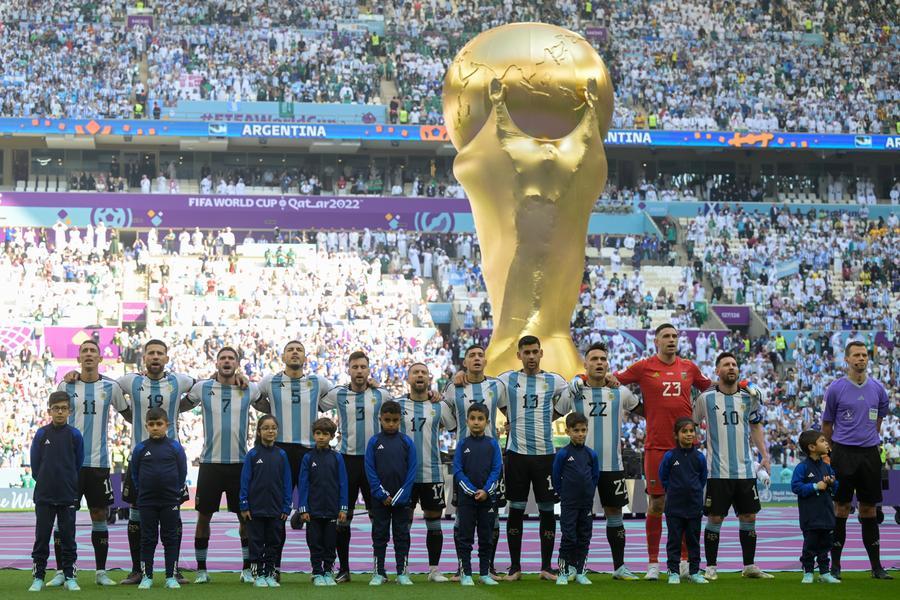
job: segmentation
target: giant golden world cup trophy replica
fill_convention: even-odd
[[[516,357],[517,341],[524,335],[538,335],[545,353],[541,368],[569,377],[584,370],[569,330],[582,279],[586,236],[591,209],[606,183],[607,166],[603,142],[611,120],[613,104],[612,84],[602,59],[583,37],[560,27],[537,23],[508,24],[479,34],[460,51],[449,68],[444,81],[443,99],[446,128],[457,151],[453,172],[469,196],[482,253],[484,275],[494,314],[495,327],[487,353],[490,374],[522,368]]]

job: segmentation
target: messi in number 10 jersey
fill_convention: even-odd
[[[706,444],[709,467],[709,477],[713,479],[755,479],[752,463],[754,459],[750,443],[750,425],[761,423],[760,403],[757,397],[745,391],[739,391],[735,394],[726,394],[713,387],[699,396],[694,403],[693,419],[699,424],[704,418],[707,422],[706,435]]]

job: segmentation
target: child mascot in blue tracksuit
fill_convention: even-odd
[[[498,441],[484,434],[489,421],[489,412],[483,404],[471,404],[467,411],[467,426],[469,435],[459,442],[454,455],[453,468],[457,502],[456,547],[460,570],[460,581],[463,586],[473,586],[471,556],[475,533],[477,529],[480,582],[486,585],[497,585],[497,581],[490,576],[490,569],[493,552],[493,529],[497,512],[496,503],[502,469],[502,456]]]
[[[50,393],[48,401],[48,411],[52,422],[38,429],[33,440],[30,451],[30,465],[36,483],[33,496],[36,516],[35,537],[32,554],[33,564],[33,582],[29,591],[41,591],[44,587],[44,580],[54,522],[58,525],[60,537],[62,570],[66,589],[73,591],[80,590],[76,580],[75,567],[77,552],[75,537],[75,524],[76,512],[80,503],[79,482],[79,473],[84,457],[84,444],[81,432],[67,423],[71,407],[69,395],[64,391]]]
[[[820,573],[819,580],[828,583],[842,583],[829,572],[829,554],[832,548],[835,519],[833,497],[838,486],[833,468],[822,460],[829,450],[829,443],[821,432],[809,429],[799,435],[798,446],[808,457],[794,468],[791,484],[792,491],[798,496],[799,519],[804,541],[800,559],[804,572],[802,583],[813,583],[814,564],[817,560]]]
[[[183,501],[187,471],[187,461],[184,449],[179,442],[167,437],[169,422],[167,412],[161,408],[155,407],[147,411],[145,422],[148,437],[134,448],[131,460],[131,475],[141,519],[141,546],[142,578],[138,589],[149,589],[152,585],[154,557],[158,541],[162,540],[165,563],[165,587],[175,589],[181,587],[175,577],[182,533],[182,523],[180,517],[180,506]]]
[[[414,442],[406,435],[400,432],[401,407],[395,400],[382,403],[379,415],[382,431],[371,438],[365,452],[365,469],[372,496],[370,515],[372,523],[372,537],[375,560],[375,571],[369,585],[381,585],[386,581],[385,558],[387,545],[393,532],[394,546],[398,577],[396,581],[402,585],[412,585],[406,568],[410,545],[411,512],[409,505],[417,468],[417,457]]]
[[[249,535],[249,557],[255,587],[281,587],[275,578],[275,562],[285,541],[285,523],[291,511],[292,493],[292,478],[289,460],[284,450],[274,445],[278,432],[278,421],[272,415],[264,415],[257,423],[256,444],[246,455],[241,474],[240,499],[241,514],[247,524]]]
[[[679,567],[682,538],[687,546],[691,581],[700,584],[708,583],[699,572],[700,556],[700,534],[704,499],[703,494],[708,474],[707,464],[704,456],[694,445],[696,434],[695,424],[691,418],[683,417],[676,420],[674,431],[677,447],[666,453],[659,467],[659,477],[666,494],[664,511],[667,525],[667,550],[668,584],[680,584]]]
[[[299,511],[301,520],[306,523],[306,538],[312,566],[313,582],[315,586],[328,586],[337,585],[333,573],[336,549],[336,524],[346,522],[348,510],[348,479],[343,457],[329,446],[336,433],[336,424],[330,418],[321,418],[313,423],[313,437],[316,447],[304,455],[300,468],[298,482]]]
[[[588,585],[592,583],[585,574],[585,565],[592,535],[593,517],[593,502],[600,475],[600,464],[596,452],[585,445],[588,421],[583,413],[571,413],[566,418],[566,430],[571,442],[555,455],[552,472],[553,487],[559,495],[561,503],[560,526],[562,537],[559,552],[559,573],[557,579],[557,585],[566,585],[571,577],[581,584]]]

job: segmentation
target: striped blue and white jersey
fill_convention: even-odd
[[[380,431],[379,412],[383,402],[390,399],[387,391],[377,388],[368,388],[363,392],[354,392],[347,386],[337,386],[329,391],[319,404],[321,411],[336,410],[340,439],[337,450],[342,454],[357,456],[364,456],[369,439]]]
[[[108,429],[111,407],[120,413],[129,407],[117,382],[109,378],[101,376],[99,380],[92,382],[79,381],[72,383],[61,382],[57,389],[68,393],[71,400],[71,412],[67,423],[80,431],[84,440],[84,459],[82,467],[110,468],[109,449],[109,434]]]
[[[639,403],[633,393],[626,387],[613,388],[603,387],[585,387],[576,395],[568,388],[560,397],[556,407],[558,413],[565,415],[571,412],[583,413],[588,418],[588,429],[585,444],[597,454],[601,472],[614,472],[623,470],[621,459],[621,443],[624,412],[633,410]]]
[[[487,407],[490,417],[490,422],[485,431],[485,435],[496,438],[497,414],[499,410],[506,410],[508,402],[505,385],[498,378],[486,377],[482,382],[474,383],[467,383],[463,386],[457,386],[451,383],[446,386],[442,396],[443,402],[452,410],[457,422],[457,440],[460,441],[468,436],[467,419],[467,411],[470,405],[477,403],[483,404]]]
[[[124,393],[129,396],[132,413],[132,451],[147,435],[145,424],[146,412],[151,408],[162,408],[167,414],[169,422],[167,437],[178,441],[178,419],[180,399],[189,392],[194,384],[194,379],[187,375],[165,372],[159,380],[152,379],[144,375],[136,373],[126,374],[118,379],[118,383]]]
[[[545,455],[554,454],[553,433],[554,407],[557,400],[567,387],[566,381],[556,373],[542,372],[535,375],[527,375],[521,371],[509,371],[499,375],[499,380],[504,383],[508,396],[507,417],[511,426],[506,450],[525,455]]]
[[[760,423],[762,419],[761,405],[757,396],[744,391],[734,394],[724,394],[714,387],[700,395],[694,400],[693,417],[698,424],[706,420],[706,444],[710,479],[755,479],[753,468],[754,455],[751,450],[750,425]]]
[[[247,389],[242,389],[235,385],[224,385],[214,380],[209,379],[197,382],[190,390],[188,397],[192,405],[201,408],[204,433],[204,443],[200,458],[200,463],[211,464],[239,464],[244,462],[248,447],[250,407],[258,401],[260,393],[257,384],[249,383]]]
[[[393,399],[401,405],[402,416],[400,430],[413,440],[416,450],[418,460],[417,464],[416,483],[440,483],[444,482],[440,452],[440,430],[453,431],[456,427],[456,418],[453,411],[444,402],[418,401],[411,400],[408,395]]]
[[[315,443],[313,439],[312,426],[319,414],[319,401],[335,386],[327,379],[314,373],[297,378],[291,378],[282,372],[274,375],[267,375],[259,383],[261,398],[260,407],[263,411],[273,415],[279,421],[279,429],[276,441],[282,443],[301,444],[307,447],[314,447]]]

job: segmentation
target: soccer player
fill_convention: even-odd
[[[349,386],[336,386],[319,403],[321,411],[336,410],[340,435],[339,451],[343,458],[347,472],[349,509],[346,520],[337,524],[337,552],[341,568],[334,580],[338,583],[350,582],[349,547],[351,536],[350,527],[357,499],[361,492],[367,511],[371,509],[371,495],[365,469],[365,454],[367,441],[380,430],[379,413],[382,403],[389,399],[387,392],[369,385],[370,363],[368,356],[360,350],[350,354],[348,361],[350,380]]]
[[[168,362],[168,347],[162,340],[152,339],[145,343],[143,350],[143,361],[144,373],[131,373],[118,378],[117,383],[128,399],[132,418],[132,451],[143,438],[145,429],[144,420],[147,411],[151,408],[160,408],[166,412],[169,425],[167,432],[168,438],[178,441],[178,414],[191,409],[191,403],[182,397],[189,392],[195,381],[190,376],[167,372],[165,368]],[[119,583],[125,585],[138,585],[142,580],[140,513],[133,505],[128,516],[127,536],[132,563],[131,573]],[[134,505],[137,500],[130,472],[126,470],[122,486],[122,496],[124,501]],[[68,383],[77,382],[81,376],[79,372],[73,371],[66,374],[64,381]],[[189,583],[176,569],[176,579],[180,585]]]
[[[884,569],[880,561],[880,545],[876,507],[882,500],[881,477],[881,463],[879,449],[881,443],[880,430],[884,417],[889,414],[890,405],[886,390],[881,382],[867,375],[869,357],[868,350],[863,342],[852,341],[845,346],[845,361],[848,366],[847,374],[829,385],[825,393],[825,407],[822,417],[822,431],[832,446],[831,461],[838,483],[834,498],[836,517],[832,555],[832,576],[841,579],[841,555],[846,538],[846,525],[854,492],[857,497],[862,536],[872,571],[872,577],[878,579],[893,579]]]
[[[522,370],[505,372],[499,376],[509,395],[507,413],[510,428],[507,446],[506,493],[510,506],[507,519],[507,532],[511,563],[506,579],[512,581],[521,579],[521,550],[524,516],[530,487],[534,492],[540,519],[541,579],[556,581],[556,576],[551,566],[556,532],[556,518],[554,512],[556,497],[551,481],[554,452],[552,423],[558,415],[554,410],[554,404],[567,387],[566,381],[559,375],[542,371],[539,366],[543,353],[539,338],[529,335],[519,339],[517,355],[523,366]]]
[[[762,422],[762,408],[759,395],[739,388],[739,367],[735,356],[729,352],[721,352],[716,359],[717,385],[703,393],[694,401],[693,420],[699,424],[706,422],[706,445],[709,468],[709,476],[706,487],[705,508],[707,523],[704,533],[704,545],[707,566],[705,576],[710,581],[717,579],[716,567],[721,525],[730,508],[734,507],[739,523],[739,536],[743,559],[742,577],[768,579],[775,577],[754,564],[757,538],[755,528],[756,514],[761,510],[753,466],[754,458],[751,445],[761,454],[760,466],[768,472],[770,465]]]
[[[595,343],[588,348],[584,358],[586,382],[578,375],[555,406],[559,414],[580,413],[587,418],[587,435],[584,443],[598,454],[600,468],[600,475],[597,488],[606,519],[606,533],[612,556],[614,568],[613,578],[620,580],[634,580],[638,578],[624,565],[626,537],[621,508],[628,504],[625,476],[621,458],[621,442],[623,417],[625,412],[635,410],[638,405],[637,399],[627,387],[612,388],[605,386],[609,367],[607,346],[602,343]]]
[[[216,374],[214,379],[198,381],[190,390],[188,399],[192,407],[200,406],[203,424],[204,442],[200,458],[195,504],[198,515],[194,544],[197,563],[196,583],[210,583],[206,565],[210,533],[210,522],[214,513],[218,511],[222,494],[226,495],[228,511],[237,514],[239,521],[239,535],[242,549],[243,563],[240,582],[254,583],[249,560],[249,543],[243,518],[240,514],[240,495],[241,475],[247,447],[250,408],[260,399],[257,384],[250,383],[246,389],[241,389],[235,376],[239,363],[239,354],[234,348],[226,346],[218,351],[216,358]]]
[[[475,404],[482,404],[488,412],[488,423],[483,435],[497,439],[496,421],[498,412],[506,413],[508,403],[506,387],[499,379],[486,376],[484,372],[487,363],[484,348],[479,345],[471,345],[464,353],[463,368],[446,387],[443,393],[443,401],[453,410],[457,425],[457,442],[461,441],[469,435],[467,424],[467,412],[469,407]],[[495,520],[493,527],[491,551],[490,570],[492,576],[497,576],[494,564],[494,558],[499,540],[500,524],[499,511],[494,510]],[[502,471],[496,495],[498,506],[505,505],[505,489]]]
[[[417,457],[417,472],[410,503],[410,520],[411,524],[416,503],[422,506],[426,527],[426,545],[429,563],[428,582],[445,582],[449,580],[438,571],[443,543],[443,536],[440,519],[446,504],[440,450],[440,430],[452,431],[456,429],[456,419],[451,409],[444,402],[430,403],[428,392],[431,386],[431,374],[424,363],[414,363],[408,368],[407,381],[410,392],[405,396],[394,399],[402,406],[400,430],[414,441]]]
[[[110,469],[108,438],[110,408],[116,409],[128,421],[132,419],[131,411],[118,384],[114,380],[101,376],[98,369],[103,358],[98,345],[92,338],[80,343],[77,361],[81,368],[80,379],[72,382],[61,382],[57,390],[66,392],[71,400],[71,408],[68,423],[80,431],[84,439],[84,461],[79,473],[79,496],[86,498],[91,517],[91,541],[95,553],[96,571],[95,580],[98,585],[108,586],[117,585],[106,573],[106,564],[108,552],[108,507],[115,501],[109,477]],[[57,586],[65,583],[62,571],[58,570],[49,586]],[[57,530],[54,534],[54,548],[59,566],[60,551],[59,534]]]
[[[316,374],[304,374],[303,370],[306,362],[305,346],[300,342],[292,339],[283,348],[282,359],[285,367],[282,372],[272,375],[266,375],[259,383],[261,397],[258,405],[261,410],[274,416],[280,424],[276,445],[286,452],[290,462],[292,478],[292,490],[297,487],[299,471],[303,456],[315,446],[312,431],[312,424],[318,419],[319,403],[333,386],[329,380]],[[280,582],[281,554],[283,544],[275,558],[275,580]],[[295,512],[291,518],[291,525],[295,530],[302,527],[299,513]]]
[[[635,412],[643,411],[646,421],[647,432],[644,462],[647,492],[650,497],[646,520],[648,568],[644,579],[659,580],[658,555],[662,529],[662,517],[665,504],[665,491],[659,480],[659,466],[664,454],[674,446],[672,432],[677,418],[692,416],[691,388],[695,387],[702,392],[712,386],[712,381],[704,376],[694,362],[677,357],[678,331],[673,325],[667,323],[659,326],[655,332],[656,355],[639,361],[608,379],[608,384],[639,384],[643,403]],[[680,573],[685,577],[689,575],[687,561],[681,560]]]

